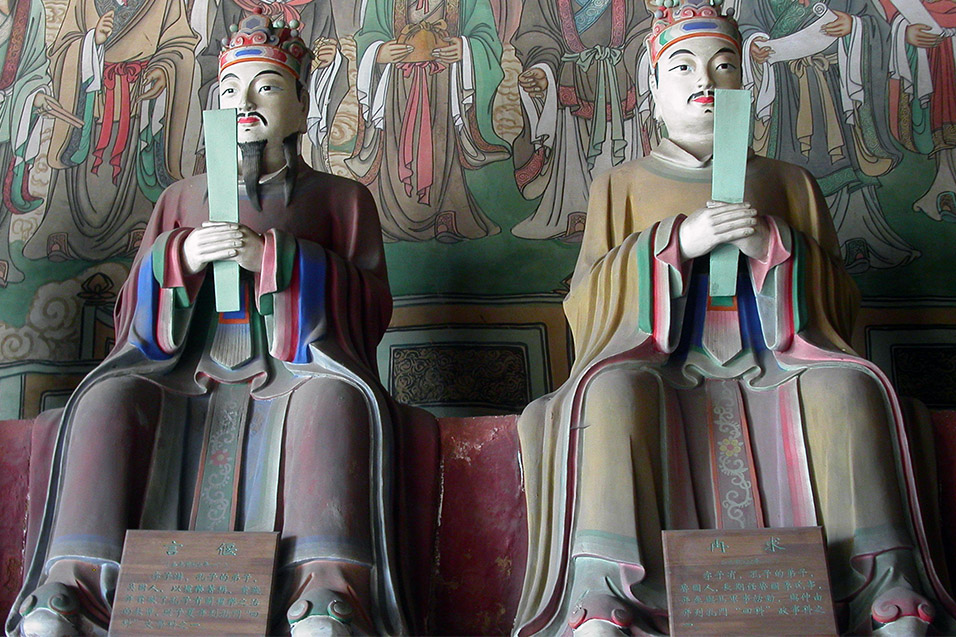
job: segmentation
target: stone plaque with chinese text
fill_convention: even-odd
[[[821,527],[771,529],[664,531],[663,538],[670,630],[671,636],[728,634],[743,635],[837,635]]]
[[[138,635],[266,635],[268,628],[269,612],[278,538],[278,533],[241,533],[131,530],[127,532],[109,631],[111,636]]]

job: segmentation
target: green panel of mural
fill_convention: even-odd
[[[313,46],[308,129],[302,153],[313,166],[365,182],[378,203],[395,296],[561,296],[572,271],[587,214],[587,192],[594,174],[650,152],[661,134],[649,101],[649,68],[642,48],[650,17],[643,4],[627,0],[371,0],[350,3],[320,0],[0,0],[0,287],[0,360],[9,361],[79,359],[82,307],[112,301],[138,246],[153,203],[164,187],[180,177],[205,171],[200,110],[217,105],[218,43],[243,15],[258,8],[278,19],[302,21],[302,36]],[[956,86],[953,40],[956,6],[954,0],[832,0],[815,4],[796,0],[737,0],[736,12],[746,43],[744,77],[755,98],[754,151],[804,166],[818,178],[834,216],[847,266],[860,283],[867,305],[956,306],[952,253],[956,238]]]

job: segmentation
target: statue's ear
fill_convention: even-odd
[[[308,85],[300,85],[299,93],[300,119],[300,133],[304,133],[307,132],[307,117],[309,110],[310,101],[311,97],[308,89]]]

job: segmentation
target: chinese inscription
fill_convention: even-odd
[[[792,529],[672,531],[663,533],[671,635],[728,634],[766,634],[771,625],[775,635],[836,634],[830,588],[820,527]]]
[[[175,531],[128,531],[110,627],[110,635],[207,635],[212,634],[261,635],[266,633],[278,534],[270,533],[218,533]]]

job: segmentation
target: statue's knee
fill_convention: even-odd
[[[605,371],[597,375],[588,385],[585,391],[585,414],[586,419],[607,417],[622,418],[633,420],[640,414],[650,409],[656,414],[659,394],[656,378],[648,372],[638,369],[619,368]]]
[[[74,433],[81,432],[85,435],[108,436],[112,432],[119,432],[142,427],[154,427],[162,404],[162,391],[151,383],[139,377],[108,377],[96,383],[77,398],[77,402],[73,408],[71,429]]]

